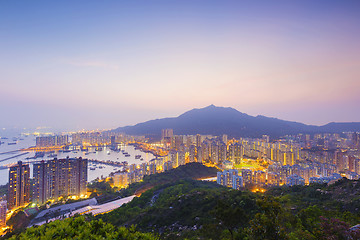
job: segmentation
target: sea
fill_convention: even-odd
[[[36,145],[36,136],[32,133],[39,130],[13,128],[9,129],[2,128],[0,131],[0,185],[4,185],[8,183],[9,173],[9,169],[6,167],[19,161],[22,161],[30,164],[30,173],[32,178],[33,170],[33,161],[48,160],[55,158],[49,153],[45,153],[45,156],[41,158],[30,159],[35,156],[35,151],[19,151],[22,149],[26,149]],[[122,162],[127,161],[129,165],[132,164],[139,164],[147,162],[156,157],[150,153],[145,153],[135,148],[131,145],[121,145],[121,150],[124,150],[130,154],[130,157],[126,157],[122,152],[113,151],[107,147],[103,147],[103,151],[95,151],[95,148],[90,148],[88,152],[81,151],[61,152],[56,151],[51,154],[56,154],[58,159],[69,157],[71,158],[76,157],[98,160],[110,160],[116,162]],[[111,173],[122,169],[123,168],[96,163],[96,170],[90,170],[90,168],[93,164],[89,162],[88,167],[88,183],[98,178],[107,177]],[[140,155],[143,160],[135,159],[135,155]]]

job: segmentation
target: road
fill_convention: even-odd
[[[79,215],[86,214],[90,214],[90,213],[94,215],[103,214],[111,211],[120,207],[124,204],[130,202],[135,197],[137,196],[133,195],[131,196],[120,199],[107,203],[99,205],[93,205],[84,207],[71,212],[66,214],[64,214],[64,218],[72,217],[76,214],[81,214]],[[34,224],[28,227],[30,227],[36,225],[42,225],[48,222],[54,221],[59,219],[63,219],[62,215],[57,217],[47,220],[49,221],[44,221]]]

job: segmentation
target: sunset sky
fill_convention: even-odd
[[[15,1],[0,1],[0,127],[20,126],[24,127],[47,126],[68,129],[112,128],[136,123],[156,118],[177,116],[185,111],[210,105],[230,107],[251,115],[261,115],[319,125],[334,121],[360,121],[360,1],[332,1],[328,0],[310,1],[212,1],[208,0],[150,1]]]

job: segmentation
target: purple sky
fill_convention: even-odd
[[[334,121],[360,121],[360,1],[256,1],[195,1],[176,1],[66,1],[0,1],[0,127],[25,127],[48,126],[67,129],[78,129],[111,128],[138,123],[150,119],[176,116],[190,109],[204,107],[211,104],[235,108],[251,115],[262,115],[319,125]]]

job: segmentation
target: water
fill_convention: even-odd
[[[0,166],[15,163],[19,161],[28,162],[30,163],[30,168],[31,176],[32,178],[32,166],[31,162],[35,161],[53,159],[53,157],[49,157],[50,153],[45,153],[44,158],[30,159],[25,159],[28,157],[32,157],[36,154],[32,151],[27,151],[9,152],[12,151],[16,151],[24,148],[28,148],[35,145],[35,141],[36,137],[32,135],[26,136],[20,134],[19,131],[7,131],[0,129],[0,137],[5,137],[9,139],[0,139],[0,141],[5,143],[0,144]],[[60,152],[56,151],[57,158],[76,157],[80,157],[89,159],[104,160],[109,160],[119,162],[127,161],[129,165],[132,164],[140,164],[144,162],[147,162],[154,158],[154,155],[150,153],[144,153],[138,150],[135,150],[133,146],[126,145],[121,147],[132,156],[126,158],[123,153],[113,151],[106,147],[103,147],[103,151],[95,151],[95,148],[89,148],[89,152],[76,151],[78,152]],[[103,165],[102,169],[97,168],[93,170],[88,169],[88,180],[89,182],[95,179],[108,176],[111,172],[115,172],[114,167],[101,164],[96,164],[98,167]],[[5,185],[8,181],[8,177],[9,169],[0,169],[0,185]],[[135,155],[141,155],[144,160],[135,159]],[[12,143],[16,142],[16,145],[8,145],[8,143]],[[24,155],[16,156],[23,153],[28,153]],[[3,161],[5,159],[12,157],[14,158]],[[12,139],[16,137],[16,141]],[[90,161],[88,165],[92,165]],[[121,168],[117,168],[119,171]]]

